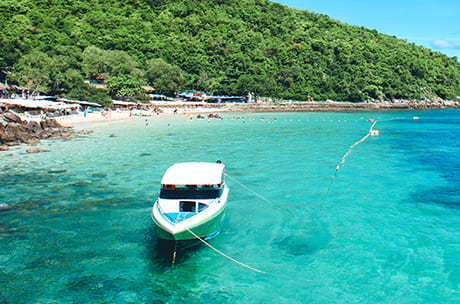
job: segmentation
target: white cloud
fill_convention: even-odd
[[[460,48],[460,46],[454,44],[446,40],[440,39],[435,39],[431,41],[431,45],[435,48],[442,49],[456,49]]]

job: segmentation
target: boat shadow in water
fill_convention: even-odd
[[[180,240],[182,241],[167,240],[159,238],[154,227],[151,227],[147,230],[145,239],[146,253],[146,258],[150,264],[150,269],[155,272],[168,270],[174,265],[180,264],[186,261],[193,256],[205,246],[198,240]]]

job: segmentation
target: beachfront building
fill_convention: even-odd
[[[196,92],[182,92],[177,95],[177,96],[180,100],[185,101],[195,102],[218,103],[241,102],[247,102],[247,97],[245,96],[237,96],[215,95],[208,95],[204,93]]]
[[[29,98],[30,96],[29,97],[30,88],[16,85],[9,85],[6,83],[0,83],[0,98],[4,99],[7,98]]]
[[[9,85],[5,83],[0,83],[0,96],[3,100],[3,98],[8,98],[9,91],[10,89]]]
[[[112,100],[113,104],[112,109],[129,109],[136,108],[138,104],[135,102],[126,101],[120,100]]]
[[[94,87],[98,89],[105,89],[107,88],[107,84],[106,86],[105,81],[108,77],[101,75],[99,75],[94,78],[95,79],[85,80],[86,84],[87,82],[90,86]]]
[[[149,98],[151,98],[153,102],[154,101],[165,101],[172,100],[165,95],[161,94],[148,94]]]
[[[81,109],[82,108],[89,107],[102,108],[103,106],[97,103],[93,102],[76,100],[72,100],[64,98],[57,98],[56,100],[60,102],[62,102],[70,104],[79,105]]]

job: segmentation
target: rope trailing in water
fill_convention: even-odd
[[[345,162],[346,157],[350,154],[353,148],[360,143],[365,141],[373,132],[373,129],[377,122],[378,121],[374,121],[374,122],[366,135],[361,139],[353,144],[343,157],[341,162],[340,163],[336,168],[335,174],[334,175],[329,185],[327,193],[329,193],[331,186],[333,182],[337,176],[339,169],[340,171],[340,166],[344,164]]]
[[[172,265],[176,264],[175,263],[177,250],[177,242],[178,241],[174,240],[174,250],[173,254]]]
[[[244,267],[254,271],[260,273],[266,274],[266,272],[262,271],[252,267],[240,262],[229,256],[218,250],[201,238],[188,228],[185,228],[185,229],[204,244],[219,254],[228,259]]]
[[[271,204],[273,203],[267,199],[253,190],[249,188],[243,184],[238,181],[234,178],[230,176],[226,173],[224,173],[225,175],[247,190],[251,192],[263,200]]]

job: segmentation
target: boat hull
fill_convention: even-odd
[[[197,239],[189,230],[199,237],[204,238],[217,235],[220,230],[222,221],[224,217],[226,209],[225,205],[219,212],[215,214],[211,217],[204,220],[192,226],[188,227],[175,231],[173,231],[161,224],[159,220],[155,218],[155,214],[152,210],[152,219],[155,224],[158,236],[163,239],[172,240],[184,240]]]
[[[157,228],[158,236],[163,239],[176,240],[185,240],[210,237],[218,234],[226,209],[229,189],[225,182],[224,165],[219,162],[215,163],[187,162],[189,163],[177,163],[167,169],[161,181],[161,186],[160,194],[153,206],[151,216],[153,221]]]

